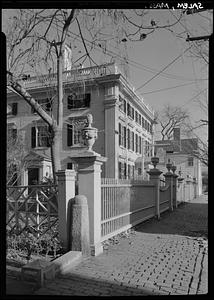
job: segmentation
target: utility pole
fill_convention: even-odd
[[[208,68],[209,72],[209,77],[210,75],[212,79],[212,73],[211,75],[212,69],[210,66],[211,56],[213,52],[213,33],[212,33],[209,35],[194,37],[190,37],[188,36],[186,40],[188,42],[202,40],[206,41],[207,39],[209,43],[209,64]],[[208,105],[210,105],[211,93],[211,80],[209,80],[208,85]],[[186,14],[190,14],[197,13],[201,11],[205,11],[207,9],[198,9],[200,10],[187,11]],[[212,128],[212,127],[213,126],[209,127]]]

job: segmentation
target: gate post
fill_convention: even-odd
[[[70,219],[69,215],[68,204],[70,199],[74,198],[75,194],[75,178],[76,172],[73,170],[69,170],[65,169],[67,170],[61,170],[57,172],[56,173],[58,184],[58,206],[59,228],[59,238],[62,244],[63,250],[68,251],[69,249],[69,231]]]
[[[89,227],[90,243],[91,255],[95,256],[103,252],[103,248],[101,242],[101,167],[103,163],[108,159],[101,156],[98,153],[90,151],[84,151],[80,155],[75,157],[71,157],[72,161],[78,164],[78,178],[79,194],[86,196],[88,201],[89,219]]]
[[[183,192],[184,186],[183,182],[184,178],[180,177],[178,177],[178,188],[179,186],[181,190],[180,193],[180,199],[181,197],[180,201],[182,202],[186,202],[185,201],[183,193],[184,194]]]
[[[173,203],[175,208],[177,208],[177,180],[178,176],[179,175],[175,174],[176,168],[177,170],[176,166],[172,166],[173,176]]]
[[[170,210],[173,211],[173,174],[174,173],[170,172],[170,170],[172,166],[172,164],[168,163],[166,166],[168,170],[168,172],[163,175],[165,178],[165,185],[169,185],[170,191]]]
[[[163,172],[156,168],[157,163],[159,162],[159,158],[157,157],[152,157],[151,159],[152,165],[153,163],[154,168],[147,172],[150,176],[150,182],[154,184],[155,186],[155,200],[156,210],[156,214],[158,221],[160,218],[160,176]]]

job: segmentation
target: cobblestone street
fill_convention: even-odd
[[[52,282],[34,292],[34,294],[41,295],[71,295],[94,296],[126,296],[149,295],[172,295],[205,294],[208,292],[208,259],[207,223],[208,203],[207,196],[204,195],[188,203],[183,204],[171,213],[167,212],[161,215],[160,222],[154,219],[141,224],[128,234],[124,234],[111,240],[105,247],[104,253],[96,257],[91,257],[83,261],[77,266],[71,269],[68,273],[57,278]]]

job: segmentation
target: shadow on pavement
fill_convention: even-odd
[[[154,218],[140,224],[135,227],[136,231],[145,233],[164,234],[169,234],[190,236],[197,237],[203,237],[208,238],[208,203],[193,203],[189,202],[187,203],[183,203],[178,206],[173,212],[167,211],[162,213],[159,221]]]
[[[121,285],[121,282],[113,279],[108,280],[93,278],[89,276],[67,274],[57,277],[57,286],[53,281],[50,287],[45,288],[42,288],[34,293],[37,295],[48,295],[48,288],[51,295],[57,295],[61,294],[61,295],[84,296],[134,296],[136,295],[143,296],[167,294],[163,291],[158,291],[158,285],[157,287],[157,291],[153,290],[156,287],[142,287],[136,288],[130,284],[124,285],[126,284]],[[139,282],[139,286],[143,284]]]

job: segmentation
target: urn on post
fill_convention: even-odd
[[[168,171],[169,174],[170,172],[170,171],[172,168],[172,163],[170,163],[170,159],[168,159],[168,164],[167,162],[166,167]]]
[[[97,138],[97,128],[92,127],[93,119],[93,118],[92,114],[87,114],[87,124],[82,130],[82,137],[84,141],[84,143],[88,148],[87,150],[91,152],[93,152],[92,147],[94,145],[95,141]]]
[[[155,170],[156,168],[156,166],[159,162],[159,158],[155,156],[151,158],[151,162],[154,168]]]

